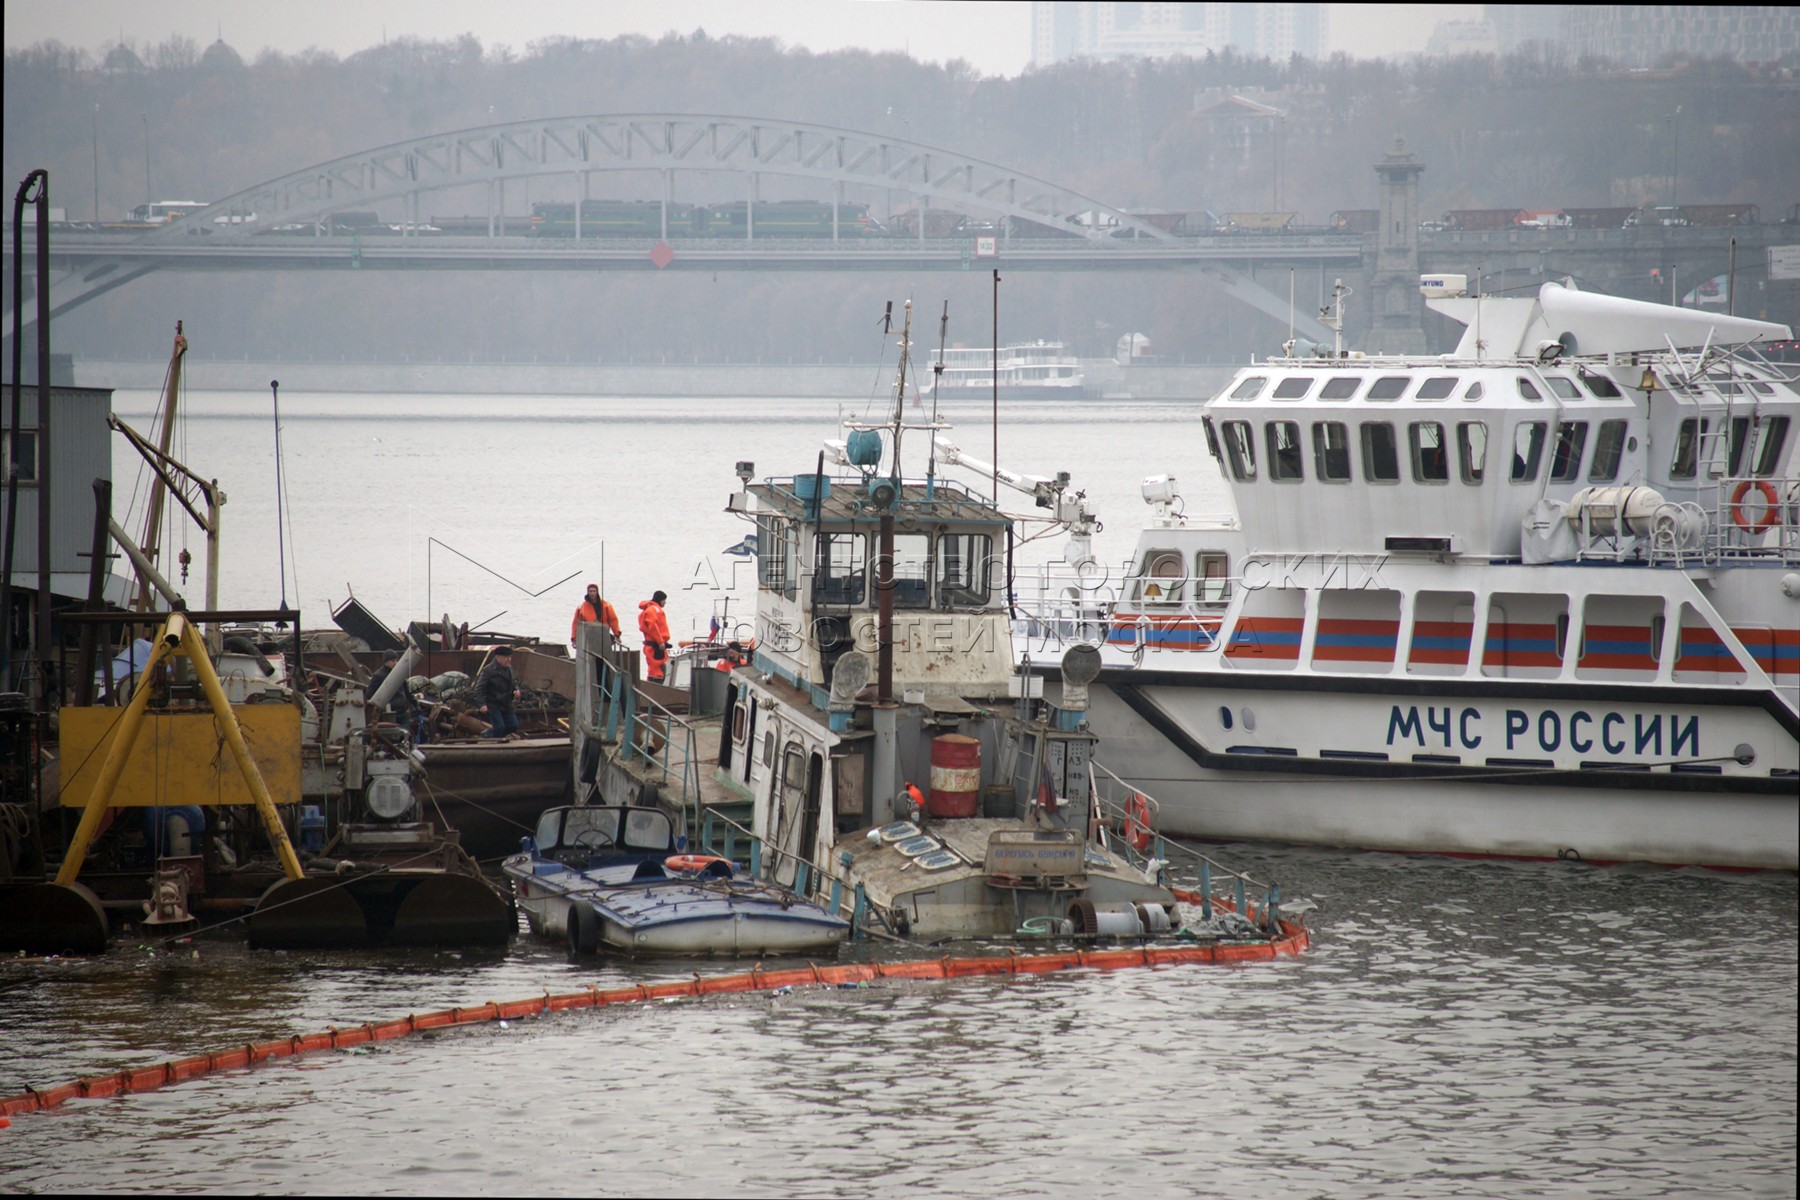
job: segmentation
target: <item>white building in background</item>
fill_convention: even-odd
[[[1322,56],[1326,42],[1326,4],[1269,3],[1071,2],[1064,0],[1037,0],[1032,11],[1032,66],[1042,67],[1072,58],[1107,60],[1183,56],[1200,57],[1230,49],[1241,55],[1284,60],[1296,54],[1313,59]]]
[[[1499,40],[1494,23],[1489,20],[1475,21],[1439,21],[1426,44],[1425,55],[1450,57],[1473,54],[1493,54],[1499,50]]]

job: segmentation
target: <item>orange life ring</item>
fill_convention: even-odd
[[[1147,852],[1153,837],[1149,802],[1142,793],[1134,792],[1126,803],[1123,836],[1127,843],[1140,853]]]
[[[1776,524],[1780,514],[1780,504],[1775,488],[1766,480],[1753,480],[1747,479],[1740,482],[1732,494],[1728,508],[1732,521],[1742,529],[1752,534],[1761,534]],[[1753,521],[1747,517],[1742,503],[1754,488],[1764,499],[1763,513],[1760,519]]]
[[[729,860],[719,856],[690,854],[668,856],[664,861],[665,868],[672,871],[687,872],[701,871],[713,863],[722,863],[730,866]]]

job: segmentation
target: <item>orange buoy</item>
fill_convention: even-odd
[[[664,866],[667,870],[681,872],[695,872],[704,870],[713,864],[724,864],[729,871],[731,865],[729,860],[719,856],[695,854],[683,854],[670,856],[664,859]]]
[[[980,740],[966,735],[944,734],[932,740],[930,790],[926,809],[934,818],[966,818],[977,816],[981,784]]]
[[[1775,488],[1766,480],[1753,480],[1747,479],[1740,482],[1731,495],[1728,508],[1732,521],[1742,529],[1752,534],[1761,534],[1776,524],[1780,514],[1780,504]],[[1753,520],[1749,518],[1743,503],[1753,489],[1763,498],[1763,511],[1761,517]]]
[[[1125,806],[1123,837],[1139,853],[1145,853],[1151,844],[1153,835],[1150,809],[1148,799],[1141,792],[1133,792]]]

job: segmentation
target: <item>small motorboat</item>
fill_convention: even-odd
[[[571,952],[587,954],[602,949],[641,954],[706,955],[768,955],[809,953],[833,949],[849,935],[848,922],[783,887],[744,876],[725,858],[684,853],[668,815],[657,808],[594,805],[551,808],[542,814],[534,837],[522,839],[521,851],[502,864],[534,935],[565,939]]]

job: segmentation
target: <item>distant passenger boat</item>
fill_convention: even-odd
[[[1060,341],[1039,341],[1001,346],[997,381],[1001,395],[1011,398],[1081,398],[1084,394],[1084,378],[1080,363]],[[940,392],[946,396],[991,395],[995,380],[993,347],[960,347],[944,349]]]

